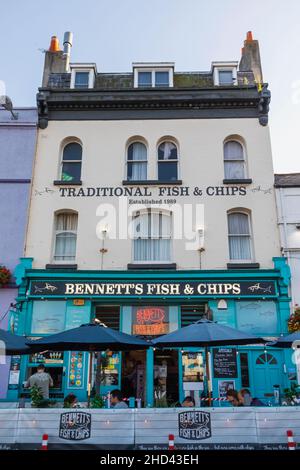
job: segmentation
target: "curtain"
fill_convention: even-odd
[[[245,168],[244,153],[242,145],[236,141],[227,141],[224,146],[224,155],[225,177],[227,179],[241,179],[245,178]]]
[[[171,142],[164,142],[159,146],[158,155],[159,160],[166,160],[173,159],[177,159],[177,148],[175,144]]]
[[[169,215],[156,212],[150,212],[143,213],[137,216],[134,220],[134,261],[170,261],[171,257],[171,219]]]
[[[146,147],[143,143],[137,142],[130,145],[128,149],[128,180],[135,180],[133,181],[146,180],[147,178],[147,151]]]
[[[71,213],[64,213],[56,215],[56,232],[55,247],[54,260],[74,260],[76,252],[77,231],[77,227],[78,219],[77,214]]]
[[[228,214],[229,245],[230,259],[233,260],[251,260],[251,242],[249,221],[249,217],[247,214],[239,213]]]

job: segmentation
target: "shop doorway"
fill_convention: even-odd
[[[141,405],[144,406],[146,401],[146,351],[127,351],[122,353],[122,374],[121,387],[123,395],[127,398],[132,397],[136,398],[141,399]]]
[[[178,361],[178,350],[154,350],[154,407],[162,407],[171,406],[179,402],[179,384]]]

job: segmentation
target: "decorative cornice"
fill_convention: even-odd
[[[176,119],[181,118],[198,118],[253,117],[257,117],[262,125],[267,125],[270,97],[270,93],[266,84],[260,93],[256,87],[239,87],[195,89],[143,90],[134,89],[128,90],[86,90],[54,89],[41,88],[37,96],[39,123],[40,128],[46,128],[49,120],[69,120],[118,119],[138,119],[143,118],[147,119],[166,118]]]

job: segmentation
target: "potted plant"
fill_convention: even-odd
[[[31,403],[31,407],[36,408],[47,408],[55,405],[56,402],[54,400],[44,399],[40,388],[35,385],[33,385],[30,390]]]
[[[2,287],[9,283],[11,277],[11,273],[8,268],[7,269],[4,265],[0,265],[0,287]]]
[[[289,406],[299,406],[300,404],[300,389],[299,385],[294,382],[292,382],[290,388],[288,388],[284,389],[284,396],[282,401],[282,405]]]
[[[96,408],[100,409],[105,407],[105,402],[103,398],[99,395],[95,395],[91,400],[90,405],[91,408]]]

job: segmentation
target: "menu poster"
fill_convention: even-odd
[[[203,382],[204,373],[203,362],[203,357],[201,353],[193,352],[183,352],[182,355],[183,377],[183,382]]]
[[[226,380],[218,381],[218,392],[219,398],[226,398],[227,391],[230,390],[234,390],[235,388],[235,382],[233,379],[232,381]]]
[[[11,361],[9,374],[9,378],[8,389],[12,390],[13,389],[18,389],[20,374],[20,367],[21,357],[17,355],[11,357]]]
[[[84,385],[84,368],[85,360],[84,352],[80,351],[70,351],[70,356],[68,372],[68,389],[82,389]]]
[[[90,305],[86,304],[82,306],[77,306],[71,305],[68,301],[67,305],[66,318],[66,322],[65,329],[67,330],[79,327],[83,324],[89,323],[90,319]]]
[[[213,349],[213,362],[214,378],[237,378],[237,352],[236,348],[231,348],[222,347]]]

